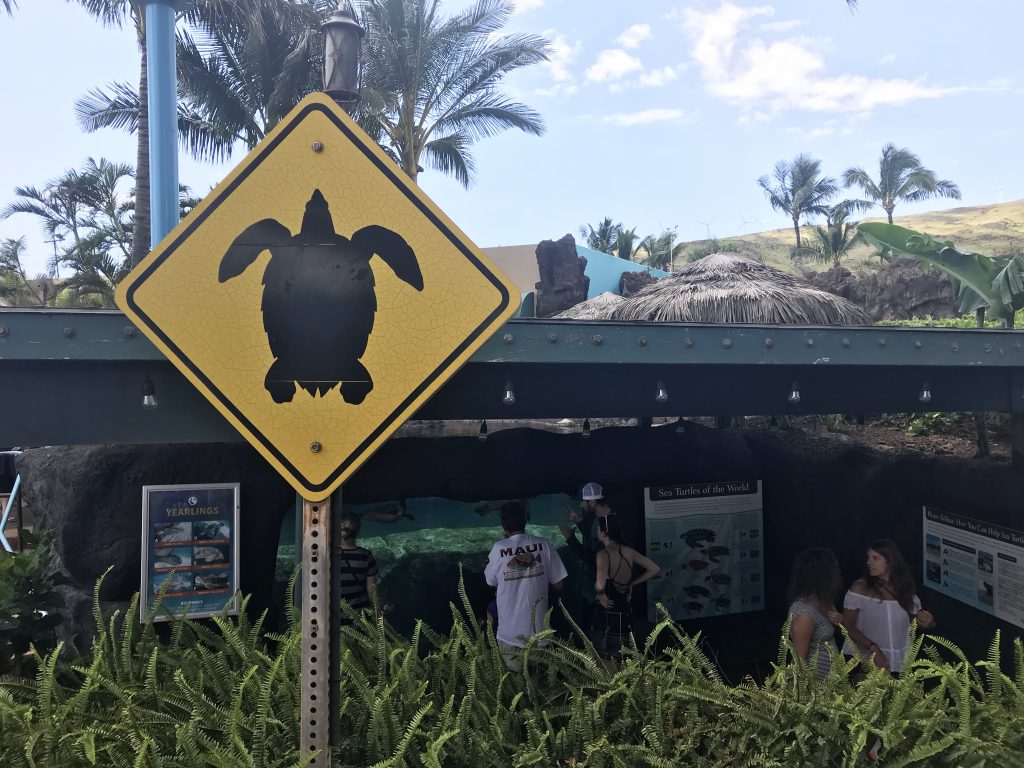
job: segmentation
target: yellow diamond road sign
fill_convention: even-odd
[[[117,304],[216,407],[307,500],[324,500],[450,377],[518,307],[518,290],[331,100],[315,94],[298,105],[118,287]]]

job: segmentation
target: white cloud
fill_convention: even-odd
[[[645,23],[643,24],[635,24],[626,29],[616,40],[623,48],[636,49],[642,41],[652,36],[651,26]]]
[[[889,64],[895,62],[896,58],[895,54],[887,54],[877,59],[877,64]]]
[[[724,1],[717,10],[706,12],[684,9],[682,26],[693,42],[692,55],[699,69],[706,88],[711,94],[744,110],[747,122],[764,120],[789,110],[829,113],[865,113],[881,106],[899,105],[923,99],[933,99],[979,88],[967,86],[948,87],[929,84],[923,79],[875,79],[855,74],[830,75],[826,73],[822,41],[801,37],[793,37],[769,43],[747,30],[752,19],[775,14],[772,6],[740,7]]]
[[[806,24],[806,20],[795,20],[764,23],[759,26],[760,31],[768,33],[782,33]]]
[[[513,0],[513,13],[516,14],[523,13],[541,7],[545,4],[546,0]]]
[[[660,87],[677,79],[677,72],[672,66],[665,66],[664,68],[652,70],[640,74],[637,80],[637,84],[643,87]]]
[[[550,96],[565,96],[572,95],[579,90],[571,67],[584,48],[579,41],[570,44],[562,33],[552,35],[548,31],[551,52],[548,61],[542,64],[543,68],[547,70],[553,82],[550,88],[540,89],[536,91],[539,95]]]
[[[601,52],[593,65],[586,70],[586,79],[591,82],[613,82],[619,80],[634,71],[642,70],[643,66],[639,58],[632,56],[622,49],[608,49]]]
[[[602,117],[601,122],[623,127],[670,121],[683,121],[688,118],[682,110],[676,109],[661,108],[640,111],[631,113],[616,113]]]

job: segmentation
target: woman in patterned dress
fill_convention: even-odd
[[[842,620],[842,614],[835,609],[834,601],[841,584],[841,574],[836,557],[830,550],[822,548],[811,548],[800,553],[794,562],[790,586],[790,637],[797,655],[814,668],[820,681],[828,675],[833,657],[839,653],[835,641],[835,630]]]

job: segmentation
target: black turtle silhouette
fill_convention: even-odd
[[[292,401],[297,384],[312,395],[322,396],[339,384],[342,397],[349,404],[360,404],[373,388],[372,377],[360,361],[374,325],[377,306],[374,276],[369,263],[374,253],[390,266],[401,280],[422,292],[423,278],[414,251],[399,234],[378,225],[363,227],[349,239],[336,233],[325,196],[316,188],[306,206],[300,231],[295,235],[274,219],[264,219],[246,228],[230,245],[219,266],[219,281],[223,283],[243,273],[265,249],[272,253],[263,276],[262,310],[264,327],[275,360],[265,376],[265,388],[277,404]]]

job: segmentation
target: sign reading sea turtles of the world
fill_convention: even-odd
[[[656,605],[662,604],[675,619],[694,619],[764,609],[764,547],[762,489],[758,479],[651,487],[644,489],[644,505],[647,555],[663,569],[648,587],[648,609],[651,621],[658,620]]]
[[[318,94],[306,98],[267,137],[118,287],[117,304],[212,403],[307,500],[325,499],[448,379],[518,308],[518,290],[334,102]]]

